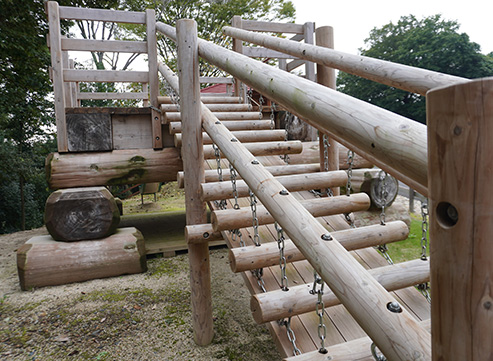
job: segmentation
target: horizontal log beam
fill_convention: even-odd
[[[348,251],[400,241],[406,239],[409,234],[409,230],[406,224],[401,221],[387,222],[383,227],[381,224],[332,232],[332,236],[336,238],[344,247]],[[241,272],[270,266],[279,265],[279,249],[276,242],[265,243],[260,246],[251,246],[234,248],[229,251],[230,266],[233,272]],[[288,263],[306,259],[295,245],[289,240],[285,240],[284,254]]]
[[[317,297],[309,293],[314,283],[290,287],[288,291],[284,291],[281,289],[255,295],[251,298],[251,308],[253,316],[256,322],[260,324],[309,312],[316,310]],[[410,261],[369,270],[369,272],[387,291],[392,291],[408,287],[429,281],[430,273],[429,260],[415,259],[417,260]],[[325,290],[322,297],[325,307],[331,307],[341,303],[334,294],[329,290]]]
[[[189,225],[185,226],[185,240],[190,244],[198,244],[218,240],[222,240],[223,238],[221,232],[215,232],[212,227],[212,225],[208,223],[209,224]]]
[[[60,19],[80,20],[99,21],[123,23],[142,24],[146,23],[145,12],[121,11],[117,10],[95,9],[75,7],[61,6],[59,8]]]
[[[53,153],[48,156],[45,163],[48,184],[51,189],[96,186],[175,181],[177,172],[183,170],[182,162],[178,148],[166,148],[161,150],[145,149],[114,150],[109,152],[73,153]]]
[[[270,172],[274,176],[287,175],[291,174],[312,173],[320,171],[320,164],[316,163],[312,164],[281,165],[271,166],[266,166],[265,169]],[[219,176],[216,169],[212,169],[210,170],[205,170],[205,182],[219,182]],[[184,183],[184,173],[179,171],[177,177],[178,187],[183,189]],[[230,174],[229,167],[221,170],[222,171],[223,181],[230,180]],[[241,179],[241,177],[238,173],[237,179]]]
[[[249,104],[234,104],[236,103],[228,104],[218,104],[213,103],[205,105],[213,112],[247,112],[252,110],[252,106]],[[161,112],[179,112],[179,107],[175,104],[161,104]],[[256,112],[257,118],[259,118],[259,114]]]
[[[259,142],[245,143],[244,146],[255,156],[267,156],[274,155],[293,154],[297,154],[301,153],[303,147],[302,142],[298,141],[282,141],[280,142]],[[212,145],[204,145],[204,159],[215,159],[215,152]],[[233,136],[231,142],[235,143],[239,143]]]
[[[147,53],[147,42],[139,41],[128,41],[106,40],[95,40],[83,39],[61,38],[62,50],[69,51],[95,51],[104,52],[139,53]]]
[[[235,138],[239,141],[243,143],[259,142],[274,141],[283,141],[286,137],[286,131],[280,129],[278,130],[271,130],[249,131],[233,131],[232,133]],[[182,133],[178,133],[174,135],[174,141],[175,147],[180,148],[182,145]],[[211,139],[207,133],[203,132],[203,144],[211,144],[213,143]]]
[[[242,55],[243,54],[249,57],[258,58],[268,58],[287,59],[291,59],[294,57],[287,54],[269,49],[258,47],[243,47],[242,51]]]
[[[295,57],[315,62],[329,67],[334,68],[397,88],[424,95],[430,90],[434,88],[466,82],[468,79],[405,65],[368,57],[350,54],[327,48],[304,43],[300,43],[268,35],[255,33],[228,26],[223,28],[224,33],[235,38],[289,54]]]
[[[349,196],[340,196],[324,198],[311,199],[300,201],[298,206],[305,209],[314,217],[319,217],[337,214],[367,210],[370,205],[370,199],[366,194],[362,193]],[[243,228],[252,226],[252,215],[250,207],[246,207],[238,209],[216,210],[211,213],[211,221],[214,231],[219,231]],[[263,205],[257,205],[257,216],[259,225],[274,223],[275,219]]]
[[[304,25],[302,24],[271,22],[264,21],[248,20],[242,19],[241,25],[243,29],[247,29],[247,30],[267,32],[287,33],[304,34]]]
[[[63,70],[63,77],[65,82],[132,82],[149,83],[149,73],[141,71],[124,71],[102,70],[81,70],[78,69],[74,70]]]
[[[232,131],[249,130],[264,130],[271,129],[271,121],[269,120],[228,120],[220,122],[228,129]],[[181,122],[169,122],[169,132],[173,135],[181,132],[182,129]]]
[[[113,93],[107,92],[81,92],[77,94],[77,99],[82,100],[92,99],[96,100],[113,99],[138,100],[149,100],[149,93],[139,92]]]
[[[254,112],[215,112],[214,114],[218,120],[259,120],[261,114]],[[177,112],[175,113],[167,113],[162,116],[164,123],[175,122],[181,121],[181,113]]]
[[[201,101],[206,104],[213,104],[217,103],[221,104],[226,103],[240,103],[242,98],[230,96],[211,96],[209,97],[201,97]],[[158,102],[160,105],[163,104],[173,104],[173,102],[171,98],[167,96],[158,96]]]
[[[275,179],[280,182],[288,191],[292,192],[316,189],[324,189],[332,187],[337,187],[344,186],[347,182],[347,174],[343,171],[335,171],[331,172],[321,172],[279,176]],[[232,189],[231,182],[213,182],[201,184],[201,199],[206,202],[216,200],[230,199],[234,197]],[[236,180],[237,197],[245,197],[249,196],[249,186],[242,180]]]

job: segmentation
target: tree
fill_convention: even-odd
[[[397,23],[390,23],[380,28],[374,28],[370,33],[369,38],[365,40],[366,49],[359,49],[362,55],[467,78],[477,78],[493,75],[493,57],[482,55],[478,44],[470,41],[468,34],[459,32],[459,24],[455,21],[447,21],[442,19],[440,15],[435,15],[418,20],[414,15],[401,17]],[[338,90],[422,123],[426,123],[425,97],[383,85],[346,73],[340,72],[338,78]]]

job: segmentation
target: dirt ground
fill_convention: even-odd
[[[242,277],[232,273],[229,267],[226,248],[211,251],[212,287],[215,337],[211,345],[199,348],[193,341],[189,300],[190,292],[187,253],[171,258],[156,258],[148,260],[148,271],[142,274],[117,277],[61,286],[48,287],[24,291],[20,291],[16,265],[16,249],[31,237],[47,233],[44,227],[40,229],[0,236],[0,360],[7,360],[231,360],[279,360],[281,356],[277,352],[266,327],[256,325],[251,316],[249,305],[250,296],[243,283]]]

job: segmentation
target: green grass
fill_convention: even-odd
[[[411,224],[409,236],[406,240],[398,242],[388,244],[388,252],[390,256],[395,263],[398,263],[415,259],[419,258],[421,255],[421,236],[422,238],[421,220],[420,216],[411,214]]]

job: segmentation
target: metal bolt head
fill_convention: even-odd
[[[205,239],[209,238],[210,234],[208,232],[204,232],[203,234],[203,238]]]
[[[285,189],[282,190],[278,193],[281,195],[287,195],[290,193]]]
[[[250,163],[254,165],[258,165],[259,163],[259,161],[258,160],[254,160]]]
[[[233,138],[232,137],[231,142],[237,142],[239,141],[235,138]]]
[[[402,309],[398,302],[394,301],[393,302],[389,302],[387,305],[387,309],[392,312],[395,313],[401,313],[402,311]]]
[[[325,241],[329,241],[333,240],[333,237],[328,233],[324,234],[321,237],[321,239]]]
[[[219,120],[214,123],[216,124],[221,124],[221,122]]]

